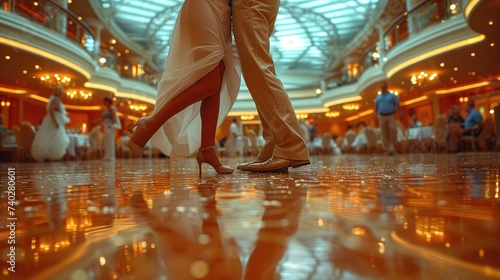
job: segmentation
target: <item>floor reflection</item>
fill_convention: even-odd
[[[5,175],[8,167],[16,167],[16,189],[15,272],[9,271],[8,255],[10,251],[7,207],[9,202],[7,190],[2,188],[0,246],[2,275],[8,279],[288,279],[500,279],[500,212],[499,195],[500,153],[471,153],[447,155],[417,154],[391,157],[348,155],[332,157],[314,157],[312,165],[287,172],[265,174],[241,172],[222,176],[207,167],[202,178],[198,177],[195,160],[172,162],[164,159],[73,162],[61,163],[0,165]],[[241,159],[225,159],[225,164],[236,165]],[[2,187],[8,184],[5,176],[1,178]]]

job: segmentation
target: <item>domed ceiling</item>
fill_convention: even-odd
[[[275,31],[271,39],[272,55],[275,60],[277,72],[288,90],[293,89],[316,87],[329,71],[343,61],[343,57],[361,44],[363,37],[372,32],[377,11],[383,10],[382,3],[377,0],[282,0],[275,27]],[[101,7],[112,15],[115,23],[133,43],[142,47],[148,57],[148,62],[153,67],[161,71],[169,48],[170,36],[175,23],[178,12],[184,0],[99,0]]]

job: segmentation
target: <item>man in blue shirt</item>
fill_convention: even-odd
[[[398,97],[392,93],[388,91],[386,82],[383,82],[380,84],[381,92],[377,97],[375,103],[375,113],[378,118],[382,139],[382,143],[384,149],[388,155],[394,155],[395,153],[394,149],[397,143],[397,124],[395,115],[397,112],[401,118],[402,116],[401,108]]]
[[[477,125],[481,124],[484,121],[481,115],[475,108],[475,101],[469,101],[466,105],[466,109],[468,114],[464,122],[462,128],[459,124],[455,123],[450,124],[449,132],[450,148],[452,152],[458,152],[458,145],[461,135],[470,135],[474,134],[476,137],[481,131],[481,129],[475,129]]]

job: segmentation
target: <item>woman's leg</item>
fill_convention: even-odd
[[[185,90],[163,106],[152,115],[146,118],[139,123],[131,139],[134,143],[142,147],[144,147],[149,140],[160,127],[173,116],[191,105],[215,94],[220,94],[220,90],[222,82],[222,74],[224,70],[224,63],[221,61],[217,67]],[[206,108],[206,110],[212,110],[212,108]],[[215,138],[212,139],[212,145]],[[217,113],[218,111],[218,103],[217,105]],[[218,97],[216,102],[219,102]],[[202,110],[205,105],[202,105]],[[217,118],[218,114],[214,116]]]
[[[223,74],[225,70],[225,66],[223,62],[221,62],[218,67],[219,73],[219,81],[220,81],[218,90],[213,94],[203,99],[200,112],[202,124],[201,139],[201,148],[209,147],[214,145],[218,117],[219,113],[220,101],[220,89],[222,85]],[[209,149],[204,151],[204,156],[206,161],[210,163],[214,166],[219,166],[221,165],[217,156],[214,149]]]

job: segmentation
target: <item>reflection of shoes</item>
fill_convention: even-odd
[[[250,164],[259,163],[261,163],[267,161],[259,158],[257,158],[249,162],[244,163],[237,165],[237,169],[245,171],[248,171],[248,167]]]
[[[129,131],[131,131],[135,128],[137,129],[136,130],[129,141],[128,140],[127,146],[130,150],[133,156],[136,157],[141,157],[143,153],[143,150],[144,146],[141,146],[134,141],[134,136],[138,137],[143,136],[138,132],[136,131],[140,129],[140,128],[144,128],[141,125],[142,121],[146,119],[148,117],[143,117],[138,120],[136,124],[135,124],[129,128]]]
[[[264,172],[269,172],[278,171],[286,169],[290,167],[296,168],[305,165],[310,164],[310,160],[290,160],[273,156],[265,162],[251,164],[247,166],[247,171]]]
[[[231,168],[227,167],[223,165],[219,162],[219,166],[215,166],[208,162],[206,160],[204,156],[203,152],[207,150],[214,149],[214,146],[209,146],[204,148],[200,148],[196,155],[196,159],[198,163],[199,169],[199,173],[201,176],[201,170],[202,163],[206,163],[212,166],[218,174],[230,174],[234,172],[235,171]]]

